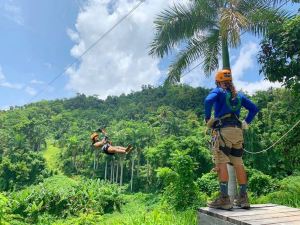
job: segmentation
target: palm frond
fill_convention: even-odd
[[[172,83],[180,82],[181,75],[184,70],[195,61],[200,58],[203,58],[203,66],[206,74],[209,74],[218,67],[218,55],[220,51],[219,36],[219,29],[213,29],[210,33],[203,35],[199,35],[190,40],[186,48],[180,52],[178,56],[176,61],[172,63],[169,70],[167,82]]]
[[[217,9],[210,8],[208,11],[209,5],[204,4],[205,0],[201,0],[196,3],[185,6],[181,5],[174,6],[174,7],[164,11],[157,18],[154,22],[155,23],[156,31],[155,36],[153,41],[150,45],[149,55],[156,55],[162,57],[170,52],[171,49],[183,40],[187,39],[191,37],[199,30],[207,29],[211,27],[215,26],[215,15],[208,15]]]
[[[230,46],[235,47],[237,47],[240,43],[240,36],[241,36],[240,32],[242,29],[246,29],[249,25],[249,23],[246,17],[244,16],[239,12],[230,8],[223,8],[221,11],[220,25],[221,35],[223,38],[227,38]]]
[[[221,49],[221,42],[219,36],[220,38],[220,32],[219,30],[215,30],[211,33],[213,34],[208,38],[208,46],[205,50],[207,51],[204,51],[204,57],[203,66],[204,72],[207,76],[211,75],[211,73],[219,67],[219,63],[218,59],[220,55]]]
[[[273,5],[274,6],[284,3],[285,3],[285,4],[289,2],[296,3],[300,3],[300,0],[272,0],[271,2]]]
[[[288,12],[283,10],[279,10],[272,8],[265,7],[260,9],[259,9],[249,15],[248,14],[249,26],[246,30],[251,32],[255,35],[259,36],[260,35],[265,35],[269,29],[273,27],[271,26],[275,26],[282,23],[291,16]]]

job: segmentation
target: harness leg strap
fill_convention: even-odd
[[[244,148],[243,150],[243,148],[239,149],[232,148],[231,150],[232,150],[230,154],[235,157],[242,157],[243,153]]]
[[[220,150],[226,155],[228,156],[233,154],[231,153],[232,151],[232,149],[226,146],[226,145],[224,146],[219,146]]]

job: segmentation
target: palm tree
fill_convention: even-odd
[[[176,5],[162,12],[155,20],[156,32],[152,44],[151,42],[149,54],[161,57],[169,54],[176,48],[181,49],[177,55],[177,57],[170,67],[168,75],[167,82],[180,82],[181,74],[185,69],[199,58],[203,59],[202,65],[206,75],[210,75],[212,71],[216,70],[219,66],[219,57],[222,56],[223,68],[230,69],[229,51],[229,47],[238,47],[241,42],[241,35],[245,32],[249,32],[255,35],[261,35],[265,34],[269,25],[275,23],[281,22],[288,16],[287,12],[275,7],[279,4],[289,2],[282,0],[191,0],[189,4],[185,5]],[[299,0],[295,0],[291,2],[300,2]]]
[[[271,24],[284,22],[288,15],[285,11],[275,7],[279,4],[286,3],[289,1],[287,0],[191,0],[188,5],[175,5],[171,8],[162,12],[155,21],[156,31],[153,41],[150,46],[150,50],[149,54],[161,57],[167,55],[176,48],[181,49],[177,55],[177,57],[170,67],[166,83],[173,83],[179,82],[184,70],[199,58],[203,59],[202,65],[206,75],[210,75],[212,71],[218,69],[219,65],[219,57],[222,56],[223,69],[230,69],[229,47],[238,47],[241,43],[241,35],[245,32],[249,32],[255,35],[264,35]],[[231,167],[229,168],[230,178],[230,194],[233,198],[236,193],[236,182],[235,175]],[[291,2],[300,2],[300,0],[291,0]]]

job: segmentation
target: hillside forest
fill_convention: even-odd
[[[218,184],[215,173],[211,171],[213,167],[210,149],[210,135],[205,125],[203,111],[203,101],[210,90],[202,88],[195,88],[185,85],[167,85],[157,87],[144,86],[141,91],[101,100],[94,96],[87,96],[80,94],[73,98],[49,101],[42,101],[19,107],[11,107],[8,111],[0,111],[0,132],[1,136],[0,149],[0,224],[160,224],[196,224],[196,208],[205,205],[207,201],[218,193]],[[269,151],[258,154],[244,153],[244,162],[247,169],[251,203],[263,203],[270,202],[296,207],[300,207],[300,153],[300,131],[299,126]],[[282,88],[258,92],[250,97],[258,106],[260,111],[248,130],[244,132],[245,140],[245,149],[250,152],[262,151],[276,141],[299,120],[300,100],[295,92]],[[100,126],[105,126],[113,145],[126,146],[130,144],[135,147],[129,155],[107,155],[91,146],[90,134]],[[247,111],[242,111],[241,117],[245,117]]]

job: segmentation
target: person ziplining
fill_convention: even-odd
[[[217,87],[211,91],[205,100],[205,120],[208,127],[212,129],[212,146],[213,158],[215,165],[215,170],[218,174],[220,186],[220,196],[213,201],[208,203],[208,206],[212,208],[231,209],[232,205],[228,193],[228,183],[229,177],[227,167],[228,163],[232,164],[235,170],[238,182],[240,186],[239,196],[235,203],[239,207],[247,209],[251,207],[247,195],[247,177],[242,159],[244,142],[243,133],[243,129],[248,129],[248,124],[250,124],[259,110],[256,105],[241,93],[236,92],[232,79],[231,70],[225,69],[217,72],[215,79]],[[248,109],[248,114],[242,122],[239,119],[241,107]],[[211,119],[211,112],[213,105],[214,107],[215,118]]]
[[[133,148],[130,144],[126,147],[118,146],[112,146],[112,142],[110,141],[106,131],[105,128],[100,128],[93,132],[90,138],[92,142],[92,146],[96,148],[101,148],[102,152],[108,155],[113,155],[116,153],[124,154],[128,154]],[[102,133],[104,137],[100,140],[99,135],[97,132],[101,132]]]

